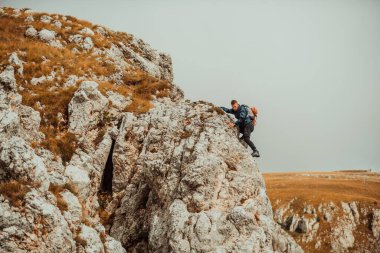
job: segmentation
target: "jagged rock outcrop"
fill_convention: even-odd
[[[82,133],[89,129],[97,125],[100,119],[100,114],[106,107],[108,103],[107,98],[102,95],[97,88],[98,84],[93,81],[83,81],[78,89],[75,93],[72,99],[69,104],[69,128],[71,132],[78,133]]]
[[[16,61],[14,52],[8,52],[3,60],[7,66],[0,70],[0,252],[241,252],[303,252],[299,246],[273,219],[271,204],[267,196],[263,179],[255,161],[237,139],[235,131],[226,127],[228,116],[210,103],[185,101],[183,92],[174,84],[170,56],[156,51],[143,41],[113,32],[100,26],[88,27],[72,18],[58,15],[37,14],[29,11],[0,8],[1,22],[8,19],[17,24],[28,24],[16,29],[21,35],[16,39],[40,45],[46,54],[33,59],[42,63],[28,62],[26,57]],[[99,58],[82,67],[79,74],[66,71],[63,66],[55,66],[52,58],[61,54],[76,57],[85,54],[84,62],[93,56]],[[33,69],[38,63],[49,69],[45,73],[33,75]],[[92,65],[98,63],[99,59],[110,65],[108,69],[97,66],[100,70],[96,73]],[[67,111],[54,105],[59,102]],[[48,50],[55,50],[53,56],[48,55]],[[31,52],[20,52],[16,55],[27,55]],[[76,71],[69,65],[65,65],[66,69]],[[60,33],[53,29],[64,29]]]
[[[0,178],[1,182],[0,207],[0,243],[2,252],[76,252],[78,248],[75,241],[76,237],[75,232],[83,220],[83,206],[78,205],[79,201],[77,196],[65,190],[55,196],[50,189],[51,183],[61,184],[62,189],[66,182],[77,183],[74,179],[59,170],[60,166],[50,166],[56,164],[53,160],[53,156],[40,154],[40,152],[50,153],[46,150],[40,150],[36,152],[31,146],[31,141],[35,135],[40,119],[37,112],[20,104],[21,98],[16,89],[16,82],[14,78],[13,67],[8,67],[0,75],[1,116],[0,125]],[[125,252],[120,243],[107,235],[103,232],[108,246],[118,252]],[[81,181],[85,180],[81,175],[73,173],[73,176]],[[61,197],[68,207],[60,207]],[[85,252],[100,252],[95,250],[85,249]],[[24,204],[20,205],[17,201],[21,197]],[[79,196],[88,189],[80,189]],[[83,242],[92,242],[84,237]],[[102,232],[97,231],[97,237]],[[29,111],[29,114],[25,114],[25,110]]]
[[[114,192],[124,191],[120,206],[115,211],[115,217],[110,234],[119,240],[128,248],[132,248],[137,251],[170,252],[262,252],[274,250],[281,252],[301,252],[300,248],[273,222],[271,206],[265,191],[263,179],[254,160],[238,140],[234,131],[228,130],[225,122],[228,116],[218,114],[214,107],[208,103],[179,101],[173,103],[168,100],[164,103],[157,103],[154,108],[145,115],[137,118],[130,114],[124,116],[119,132],[113,156],[115,161],[129,160],[125,162],[118,162],[114,169]]]
[[[366,252],[379,252],[380,238],[378,232],[380,227],[378,222],[380,209],[369,207],[354,201],[350,202],[341,201],[339,206],[332,202],[326,203],[320,203],[317,208],[305,203],[303,210],[299,210],[299,203],[293,207],[293,203],[297,201],[297,198],[293,198],[290,202],[278,208],[274,211],[274,218],[284,229],[300,234],[296,238],[301,242],[310,245],[314,252]],[[365,240],[361,239],[365,236]]]

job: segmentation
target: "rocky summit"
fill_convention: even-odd
[[[1,7],[0,12],[0,197],[0,252],[188,252],[303,252],[299,245],[273,219],[272,207],[266,192],[266,186],[256,162],[236,137],[236,132],[226,126],[230,118],[216,106],[208,102],[187,100],[179,87],[173,83],[173,74],[170,56],[154,49],[148,44],[132,35],[115,31],[69,16],[34,12],[30,10]]]

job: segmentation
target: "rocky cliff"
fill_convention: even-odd
[[[380,252],[380,209],[379,205],[380,195],[380,172],[356,171],[320,172],[306,173],[271,173],[265,174],[269,196],[273,203],[274,218],[283,228],[287,230],[306,252],[320,253],[329,252],[367,252],[376,253]]]
[[[182,90],[174,84],[170,55],[156,51],[143,41],[129,34],[121,33],[73,17],[54,14],[36,13],[29,10],[2,7],[0,11],[0,48],[1,52],[0,85],[0,252],[303,252],[296,242],[273,220],[272,209],[262,176],[254,160],[238,140],[235,131],[226,127],[227,115],[209,102],[185,100]]]

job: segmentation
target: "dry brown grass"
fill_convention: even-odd
[[[153,95],[158,98],[165,97],[170,95],[171,87],[170,83],[165,80],[160,80],[149,75],[137,69],[134,74],[125,73],[123,79],[125,85],[115,85],[108,82],[100,82],[99,89],[104,96],[108,90],[110,90],[118,93],[124,96],[132,96],[132,101],[129,105],[125,107],[124,111],[128,112],[132,112],[136,114],[141,114],[145,113],[150,110],[153,106],[151,100]]]
[[[135,70],[131,71],[126,71],[123,76],[123,80],[124,84],[132,86],[141,84],[146,81],[149,81],[145,79],[147,79],[151,77],[146,75],[146,73],[140,70]],[[154,78],[151,79],[154,80]]]
[[[378,208],[378,204],[380,200],[380,174],[360,171],[340,171],[336,172],[312,172],[298,173],[294,172],[284,173],[264,173],[268,195],[270,199],[274,210],[286,205],[291,200],[295,198],[290,206],[292,210],[289,215],[297,213],[305,216],[303,209],[307,204],[311,204],[316,210],[320,203],[328,203],[332,202],[339,207],[341,201],[350,202],[357,201],[359,208],[363,207],[370,208]],[[323,214],[317,211],[317,217],[320,217],[317,237],[321,239],[321,248],[315,249],[316,240],[309,243],[302,242],[302,234],[294,232],[289,232],[306,252],[318,253],[331,252],[330,238],[332,229],[336,226],[336,217],[342,217],[344,212],[340,209],[333,215],[335,217],[332,222],[328,222],[323,219]],[[366,217],[361,217],[362,222],[354,231],[356,249],[360,243],[362,248],[365,247],[367,240],[373,236],[366,223]]]
[[[25,194],[29,192],[31,188],[27,185],[25,181],[10,180],[10,181],[0,183],[0,194],[4,196],[7,200],[8,199],[11,205],[16,207],[20,207],[24,204],[24,200]]]
[[[134,95],[141,97],[139,98],[144,98],[148,100],[152,99],[152,95],[159,97],[161,96],[160,92],[165,92],[169,90],[170,90],[170,84],[168,81],[164,80],[160,80],[156,78],[146,75],[146,78],[141,82],[136,85],[134,91]]]
[[[62,191],[66,189],[64,186],[54,185],[55,184],[50,184],[49,187],[49,191],[53,193],[55,196],[57,200],[57,207],[62,211],[60,212],[67,211],[68,209],[68,205],[64,199],[63,198],[61,194]]]
[[[263,173],[266,182],[268,194],[272,202],[274,209],[278,207],[275,204],[278,198],[283,204],[288,202],[295,197],[302,201],[312,204],[315,206],[322,202],[327,203],[331,201],[337,203],[341,201],[358,201],[362,203],[372,204],[380,202],[380,175],[375,173],[367,173],[363,175],[344,172],[319,172],[293,173]]]
[[[135,114],[142,114],[147,112],[153,107],[150,101],[145,99],[142,99],[137,96],[132,97],[132,101],[125,109],[126,112],[132,112]]]
[[[74,239],[75,240],[77,245],[81,245],[82,247],[86,247],[87,245],[87,241],[81,238],[79,235],[81,232],[81,227],[78,227],[80,228],[76,231],[76,235]]]
[[[84,224],[88,226],[93,226],[90,222],[87,217],[89,216],[88,210],[87,210],[85,205],[85,201],[78,197],[78,192],[77,188],[74,184],[70,183],[66,183],[65,185],[58,185],[50,184],[49,189],[56,197],[57,199],[57,204],[58,208],[62,211],[66,211],[68,210],[68,206],[66,202],[63,199],[61,195],[61,191],[68,190],[77,196],[79,201],[81,205],[81,212],[82,210],[81,218],[81,222]],[[81,240],[78,236],[74,239],[82,245]]]
[[[111,224],[114,217],[114,214],[112,213],[110,213],[105,210],[99,209],[98,213],[100,220],[101,223],[105,226]]]
[[[22,18],[13,18],[2,16],[0,18],[0,42],[1,64],[6,64],[10,53],[17,51],[25,52],[17,56],[27,63],[24,66],[24,75],[21,79],[30,81],[32,77],[38,77],[43,75],[47,75],[54,70],[60,70],[62,66],[65,73],[63,77],[73,74],[80,76],[93,73],[97,75],[110,75],[116,71],[113,64],[107,61],[98,61],[97,57],[87,52],[82,52],[78,54],[74,54],[71,50],[70,44],[63,48],[58,48],[52,47],[41,41],[25,37],[24,34],[27,27]],[[51,30],[55,30],[51,27],[45,27],[48,25],[40,22],[34,22],[33,27],[40,29],[45,28]],[[45,60],[41,57],[43,56],[47,59]],[[37,26],[42,23],[41,27]]]
[[[74,184],[72,183],[67,183],[64,185],[60,185],[50,184],[48,190],[53,193],[56,197],[57,201],[57,205],[60,210],[62,211],[66,211],[68,210],[68,206],[66,202],[63,199],[61,193],[62,191],[67,190],[77,196],[78,194],[78,190]]]
[[[104,244],[106,243],[107,235],[106,233],[102,231],[99,235],[100,238],[103,244]],[[110,253],[106,247],[104,247],[104,253]]]
[[[56,27],[52,24],[47,24],[40,21],[40,17],[47,13],[34,13],[33,16],[36,22],[33,22],[33,26],[37,29],[44,29],[54,30],[57,34],[58,37],[67,41],[69,36],[77,34],[84,28],[89,28],[93,30],[98,26],[94,25],[90,22],[85,20],[81,20],[71,16],[66,16],[67,20],[64,20],[62,15],[58,14],[48,14],[51,16],[57,15],[62,25],[62,29]],[[117,32],[109,31],[109,37],[105,38],[98,34],[90,35],[87,34],[83,36],[90,37],[93,41],[95,46],[99,48],[110,48],[111,43],[116,43],[122,41],[127,44],[131,38],[131,36],[125,33],[121,33]],[[77,46],[74,44],[70,44],[70,43],[66,46],[70,49]],[[70,27],[71,29],[67,30],[63,28]],[[23,18],[27,15],[22,15]]]
[[[82,213],[81,219],[82,223],[87,224],[88,224],[88,219],[87,221],[88,214],[88,210],[86,208],[84,201],[80,200],[81,207]]]
[[[77,145],[75,134],[71,133],[67,131],[63,131],[59,132],[55,129],[49,126],[49,130],[45,130],[44,128],[40,129],[45,135],[45,139],[40,143],[40,146],[52,151],[56,156],[59,155],[64,163],[65,163],[69,162],[72,156],[75,152]]]
[[[28,39],[24,37],[25,25],[22,17],[16,18],[11,18],[2,16],[0,19],[0,45],[1,63],[5,65],[11,52],[20,51],[24,54],[19,54],[19,58],[26,62],[23,76],[16,75],[17,81],[22,84],[30,82],[31,78],[50,74],[51,71],[59,70],[62,66],[66,73],[63,77],[64,79],[69,73],[82,75],[86,73],[85,69],[92,65],[94,69],[103,74],[107,72],[107,66],[96,66],[96,61],[90,57],[84,57],[80,59],[68,49],[59,49],[49,46],[42,42],[34,40]],[[35,86],[27,83],[20,92],[23,98],[23,104],[30,106],[39,111],[42,117],[41,130],[45,135],[45,139],[40,143],[35,143],[35,146],[41,146],[50,150],[57,156],[61,156],[63,161],[67,162],[71,157],[74,152],[76,144],[74,135],[67,132],[67,110],[68,104],[77,87],[64,88],[60,87],[59,83],[54,81],[49,81]],[[36,106],[37,101],[46,106],[43,109]],[[59,113],[63,114],[63,121],[59,121],[57,115]],[[44,63],[42,56],[49,60]],[[42,22],[36,22],[37,25]]]
[[[68,15],[65,21],[60,14],[48,14],[53,17],[57,16],[63,27],[59,29],[52,24],[46,24],[40,21],[40,17],[47,13],[36,13],[28,14],[22,12],[20,16],[14,17],[4,15],[0,16],[0,71],[2,71],[8,63],[8,58],[12,52],[17,52],[18,57],[25,62],[23,76],[15,73],[20,94],[23,98],[22,103],[32,107],[41,113],[42,120],[40,129],[45,135],[45,140],[33,143],[33,147],[43,147],[52,151],[55,156],[60,156],[64,163],[70,160],[77,146],[75,136],[68,131],[68,105],[79,84],[67,88],[62,85],[70,75],[83,76],[91,80],[93,75],[107,77],[118,71],[113,62],[105,56],[97,56],[85,51],[77,46],[74,42],[69,42],[69,36],[76,34],[85,27],[95,30],[96,26],[87,21],[77,19]],[[170,83],[153,77],[137,67],[133,69],[124,69],[123,85],[119,85],[109,82],[100,82],[99,89],[104,95],[109,89],[125,96],[132,96],[132,103],[124,110],[138,114],[145,113],[152,108],[151,100],[153,95],[157,97],[170,96]],[[30,24],[38,30],[45,29],[56,31],[56,38],[64,43],[64,48],[55,48],[37,39],[28,38],[24,34]],[[120,32],[108,31],[108,36],[104,37],[98,34],[92,35],[84,35],[91,37],[95,45],[100,48],[106,48],[113,44],[121,42],[127,45],[133,36]],[[53,70],[56,75],[52,80],[46,81],[34,86],[29,82],[34,78],[49,75]],[[35,21],[31,23],[25,23],[25,19],[28,15],[32,15]],[[9,14],[13,12],[13,8],[6,8],[5,12]],[[74,47],[78,49],[80,53],[75,53],[71,51]],[[63,116],[60,118],[56,117],[59,112]],[[136,52],[141,53],[138,48],[133,48]],[[69,26],[71,30],[64,30]],[[37,101],[42,107],[38,106]],[[103,132],[99,136],[99,140]]]
[[[124,110],[128,112],[132,112],[136,114],[140,114],[145,113],[150,110],[153,106],[151,100],[153,95],[158,98],[166,96],[170,94],[171,87],[169,82],[165,80],[160,80],[156,78],[149,76],[145,73],[145,79],[139,81],[135,83],[131,87],[133,90],[132,103],[128,105]]]
[[[101,130],[100,128],[95,139],[94,138],[94,142],[95,146],[98,146],[101,142],[103,139],[106,132],[106,129],[105,128],[101,128]]]
[[[68,105],[74,94],[77,88],[78,87],[72,87],[64,88],[55,86],[49,82],[44,83],[39,85],[27,85],[25,90],[20,92],[23,97],[23,103],[32,107],[33,107],[40,112],[42,120],[42,125],[46,126],[47,125],[51,126],[55,128],[64,128],[68,119]],[[46,107],[42,109],[36,106],[37,101],[38,102]],[[57,116],[58,113],[61,113],[64,121],[61,121]]]
[[[188,138],[193,134],[189,131],[183,131],[182,133],[181,131],[180,138],[182,139],[187,139]]]
[[[76,187],[74,183],[70,182],[71,183],[66,183],[65,185],[65,189],[69,190],[70,192],[77,196],[78,196],[79,191],[77,187]]]
[[[34,86],[30,84],[25,87],[29,88],[20,92],[23,97],[23,103],[34,108],[35,110],[39,111],[42,119],[40,130],[45,136],[45,138],[39,145],[53,152],[56,156],[60,156],[65,163],[69,161],[74,153],[77,146],[75,135],[67,131],[68,123],[68,105],[77,87],[72,87],[64,88],[51,86],[49,82],[43,84]],[[37,106],[37,101],[46,107],[43,108]],[[62,116],[61,118],[57,117],[59,112]]]
[[[107,91],[113,91],[118,93],[126,97],[130,96],[133,92],[133,89],[130,87],[126,85],[116,85],[109,82],[103,81],[104,82],[100,82],[98,88],[100,92],[104,95],[106,95]]]
[[[37,215],[39,216],[35,217],[34,223],[42,225],[42,229],[41,227],[34,226],[33,231],[34,234],[40,237],[40,236],[44,236],[48,234],[49,232],[48,226],[49,226],[46,221],[45,217],[41,216],[43,215]]]
[[[99,192],[97,196],[98,196],[99,205],[98,214],[100,221],[104,226],[112,224],[113,219],[114,217],[114,213],[111,213],[106,210],[107,206],[112,199],[112,194],[104,192]]]

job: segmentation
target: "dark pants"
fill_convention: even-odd
[[[244,142],[245,142],[250,146],[253,151],[256,151],[256,148],[254,144],[250,139],[250,136],[254,129],[254,126],[252,122],[246,125],[242,125],[244,126],[239,127],[239,132],[243,134],[242,138],[241,136],[240,138],[244,140]]]

